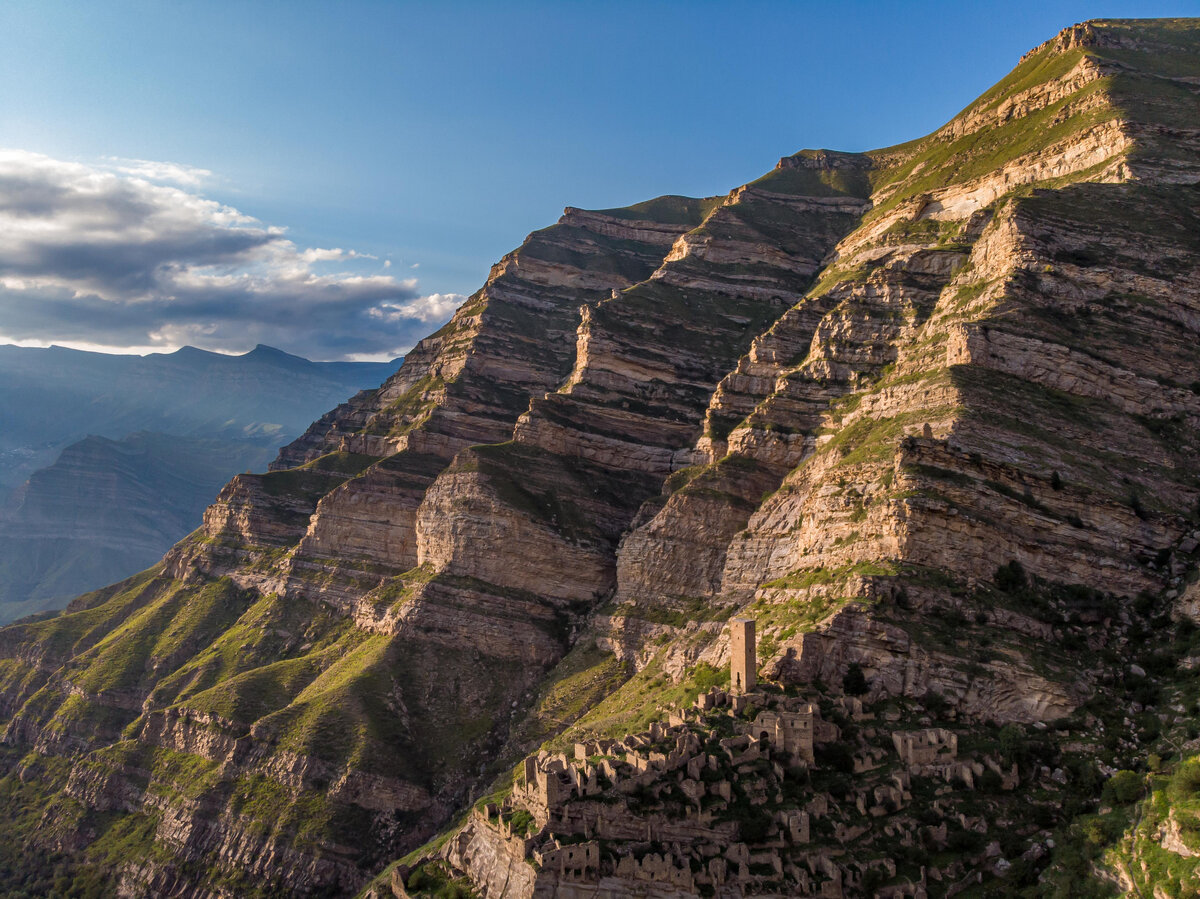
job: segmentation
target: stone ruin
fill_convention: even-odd
[[[815,761],[814,744],[832,742],[838,738],[837,726],[822,720],[818,709],[814,703],[803,703],[796,711],[780,710],[766,710],[759,712],[750,725],[749,733],[761,740],[766,740],[772,748],[791,756],[793,764],[811,764]]]
[[[905,764],[910,766],[925,766],[949,763],[957,759],[957,734],[941,728],[930,728],[923,730],[908,732],[892,732],[892,740],[897,753]]]
[[[849,799],[835,800],[820,791],[795,806],[768,811],[769,830],[747,837],[731,803],[761,803],[799,770],[816,768],[818,747],[842,740],[840,728],[822,717],[819,705],[801,698],[757,690],[753,619],[731,621],[731,688],[702,692],[691,708],[673,709],[641,733],[575,743],[570,753],[542,751],[525,759],[512,792],[502,803],[475,810],[470,823],[444,850],[447,860],[477,877],[480,862],[515,865],[495,876],[529,878],[531,895],[621,895],[661,889],[664,896],[696,894],[739,895],[769,876],[787,884],[793,895],[839,897],[851,894],[876,860],[859,863],[835,849],[810,844],[812,821],[827,817],[839,803],[857,809],[859,820],[823,822],[835,845],[848,846],[870,829],[869,819],[886,819],[912,802],[911,780],[914,776],[939,778],[972,788],[985,765],[958,759],[958,737],[953,731],[937,727],[890,733],[894,756],[878,743],[857,745],[852,772],[857,787]],[[840,697],[840,711],[886,741],[889,729],[855,697]],[[925,896],[923,883],[888,887],[889,897]],[[945,824],[939,828],[923,827],[927,839],[945,844]],[[1018,776],[984,760],[1009,786]],[[982,823],[962,818],[963,829]],[[768,801],[777,806],[783,793]]]
[[[731,620],[730,626],[731,674],[730,684],[735,693],[749,693],[757,686],[755,619],[738,617]]]
[[[595,841],[564,845],[559,840],[553,840],[550,844],[533,850],[530,856],[542,869],[555,872],[564,879],[583,880],[598,874],[600,867],[600,852],[599,843]]]
[[[778,846],[803,850],[809,844],[811,813],[825,813],[825,805],[782,810],[773,815],[774,841],[757,848],[739,840],[739,825],[718,815],[733,799],[731,778],[757,764],[770,764],[781,777],[782,765],[808,768],[814,764],[814,745],[839,739],[838,727],[822,719],[816,704],[789,697],[714,689],[699,695],[692,708],[671,710],[666,722],[652,722],[647,731],[618,739],[577,742],[570,753],[543,751],[525,758],[511,796],[499,807],[490,805],[475,814],[475,827],[485,826],[516,847],[509,851],[537,865],[541,876],[553,876],[563,883],[615,878],[622,883],[660,884],[688,894],[704,883],[712,887],[751,881],[754,871],[784,872]],[[636,810],[641,791],[670,785],[689,803],[683,813],[672,816]],[[654,851],[603,858],[600,846],[618,844],[663,847]],[[713,714],[731,718],[735,735],[709,740]],[[816,884],[823,869],[815,860],[815,873],[791,865],[787,875],[804,884]],[[524,809],[533,820],[526,830],[514,833],[512,813]],[[746,718],[752,707],[764,709]]]

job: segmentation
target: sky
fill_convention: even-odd
[[[316,359],[386,359],[402,353],[445,321],[460,301],[483,284],[492,263],[571,206],[604,209],[669,193],[719,195],[768,171],[780,157],[811,146],[860,151],[913,139],[936,129],[1011,69],[1025,52],[1074,22],[1097,17],[1200,16],[1200,2],[727,2],[542,2],[457,3],[131,0],[5,0],[0,5],[0,342],[137,352],[169,350],[184,344],[240,353],[261,342]]]

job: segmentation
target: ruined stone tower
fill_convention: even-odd
[[[731,655],[731,687],[734,693],[743,693],[753,689],[756,684],[756,657],[755,620],[750,618],[734,618],[730,623]]]

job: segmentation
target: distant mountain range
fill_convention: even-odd
[[[80,591],[98,587],[152,565],[170,545],[200,524],[201,513],[225,481],[242,470],[264,470],[279,446],[295,437],[317,415],[362,389],[375,386],[396,370],[401,360],[382,363],[316,363],[261,344],[246,355],[230,356],[187,347],[170,354],[122,356],[51,347],[47,350],[0,345],[0,621],[59,605]]]

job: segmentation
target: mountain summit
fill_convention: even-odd
[[[2,865],[35,890],[53,870],[64,891],[112,881],[122,895],[372,895],[605,896],[1075,895],[1110,884],[1182,895],[1197,889],[1197,700],[1194,575],[1200,543],[1200,203],[1200,19],[1077,24],[1026,55],[1012,73],[931,136],[867,154],[803,151],[721,198],[662,197],[619,210],[572,209],[497,263],[483,286],[383,384],[324,414],[262,474],[237,475],[204,514],[204,525],[144,575],[77,599],[62,615],[0,629],[0,706],[6,719]]]

